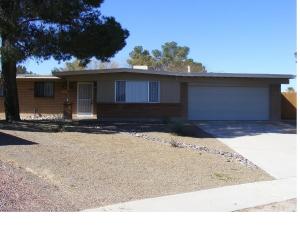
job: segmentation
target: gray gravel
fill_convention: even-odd
[[[215,149],[209,148],[205,146],[201,145],[186,143],[179,141],[174,140],[176,139],[171,139],[171,141],[170,141],[157,137],[150,136],[146,134],[134,132],[122,132],[136,137],[142,138],[149,141],[158,142],[158,143],[170,145],[175,147],[196,150],[196,151],[219,155],[226,158],[228,160],[235,160],[244,165],[248,167],[255,168],[257,168],[257,166],[249,160],[240,154],[236,152],[231,152]]]
[[[121,202],[165,195],[174,194],[222,186],[272,179],[269,175],[259,169],[249,168],[235,161],[229,161],[220,155],[194,151],[185,151],[181,149],[131,136],[127,134],[116,133],[101,133],[61,132],[54,133],[48,132],[37,132],[6,130],[1,130],[7,134],[23,139],[36,144],[26,144],[21,146],[13,145],[0,146],[0,160],[7,162],[13,162],[15,167],[20,167],[32,176],[39,178],[32,182],[32,187],[36,181],[50,185],[47,193],[57,192],[65,198],[57,201],[70,202],[71,210],[93,208]],[[58,207],[52,210],[64,210],[66,207]]]
[[[9,163],[0,162],[0,211],[77,211],[76,207],[71,204],[68,200],[64,198],[62,194],[57,187],[35,176],[21,168],[18,168]]]

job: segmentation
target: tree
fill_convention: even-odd
[[[28,69],[24,66],[20,65],[18,65],[16,69],[18,75],[19,74],[32,74],[32,72],[27,70]]]
[[[288,87],[287,90],[289,92],[295,92],[295,89],[292,87]]]
[[[177,72],[187,72],[190,65],[190,72],[206,72],[206,68],[200,62],[196,62],[192,59],[188,57],[190,49],[185,46],[180,46],[175,42],[167,42],[161,46],[161,50],[156,49],[151,52],[151,55],[148,50],[144,50],[142,46],[136,46],[133,50],[129,55],[130,57],[127,62],[130,66],[137,65],[146,65],[156,70],[170,71]]]
[[[154,60],[153,58],[150,54],[148,50],[144,50],[142,46],[135,46],[133,50],[129,55],[130,57],[127,61],[129,65],[142,65],[153,66],[154,64]]]
[[[119,64],[116,62],[112,61],[104,62],[97,60],[92,60],[89,64],[85,65],[82,65],[80,61],[81,60],[76,59],[70,62],[66,62],[63,67],[58,68],[54,68],[51,73],[55,72],[64,71],[75,71],[89,69],[104,69],[119,68]]]
[[[70,62],[66,62],[64,66],[64,67],[59,68],[55,68],[51,71],[53,72],[64,71],[73,71],[84,70],[86,67],[86,65],[83,65],[80,60],[76,59],[74,61]]]
[[[91,62],[88,66],[89,69],[109,69],[118,68],[120,67],[118,63],[114,61],[104,62],[102,62],[98,60],[96,62],[95,60]]]
[[[16,70],[17,72],[15,73],[20,74],[33,74],[33,72],[32,71],[28,71],[26,67],[21,65],[17,65]],[[0,73],[3,73],[1,71],[1,67],[0,69]]]
[[[16,64],[21,62],[28,58],[39,60],[48,59],[52,57],[56,60],[61,61],[69,60],[74,57],[80,60],[82,65],[86,65],[93,56],[99,60],[106,61],[126,45],[125,41],[129,34],[127,30],[122,28],[120,24],[116,21],[114,17],[106,17],[101,15],[100,6],[104,0],[8,0],[0,0],[0,34],[2,41],[0,50],[4,91],[4,101],[6,120],[9,121],[20,120],[16,80]]]

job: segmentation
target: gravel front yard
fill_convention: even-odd
[[[116,132],[91,133],[87,132],[43,132],[2,130],[3,133],[17,137],[29,142],[21,145],[5,144],[0,146],[0,160],[5,164],[10,163],[16,169],[10,169],[11,173],[23,171],[17,175],[31,182],[23,184],[29,189],[28,193],[33,193],[35,185],[44,191],[35,196],[44,196],[43,193],[47,193],[49,206],[41,201],[34,207],[25,201],[23,207],[7,208],[0,208],[0,210],[78,210],[97,207],[132,200],[193,191],[227,185],[273,179],[260,169],[249,168],[235,161],[230,161],[221,156],[207,153],[201,153],[145,140],[140,138]],[[222,144],[213,138],[209,138],[210,145],[222,148]],[[193,138],[188,141],[195,141],[201,145],[200,138]],[[62,196],[65,198],[53,196],[54,192],[58,196]],[[4,189],[0,186],[0,193]],[[18,191],[24,190],[19,187]],[[13,180],[11,184],[17,183]],[[4,175],[6,170],[2,170]]]
[[[28,172],[21,168],[17,168],[9,163],[4,163],[0,160],[0,211],[68,211],[73,211],[77,208],[71,204],[62,194],[56,186]]]

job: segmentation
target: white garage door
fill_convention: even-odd
[[[219,87],[197,86],[189,86],[188,93],[188,118],[191,120],[269,120],[269,87]]]

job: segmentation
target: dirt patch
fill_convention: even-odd
[[[5,163],[0,160],[0,178],[1,176],[0,185],[0,211],[74,211],[77,209],[69,203],[67,199],[64,198],[57,187],[49,183],[44,180],[37,177],[21,168],[18,168],[9,163]]]
[[[98,207],[127,201],[212,188],[221,186],[273,179],[269,175],[259,169],[248,168],[237,162],[229,162],[223,157],[211,154],[189,151],[145,140],[116,132],[101,132],[100,128],[93,133],[77,132],[56,132],[58,133],[4,130],[5,133],[38,144],[18,146],[11,145],[0,146],[0,160],[7,162],[11,161],[17,166],[22,168],[32,175],[58,188],[59,192],[77,209],[84,209]],[[104,130],[113,130],[103,126]],[[50,187],[49,192],[53,191]]]

